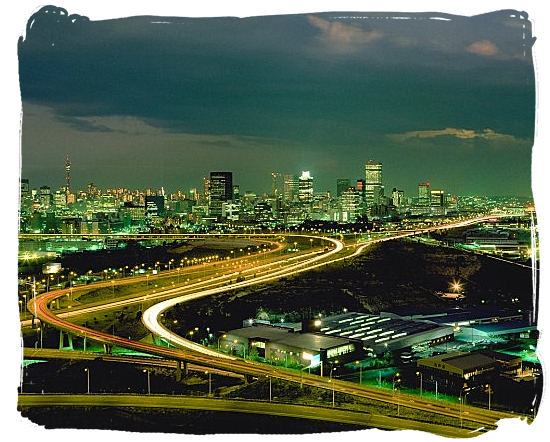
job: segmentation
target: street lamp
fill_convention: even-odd
[[[359,365],[359,383],[361,386],[362,382],[362,363],[361,365],[360,361],[355,361],[356,365]]]
[[[334,383],[332,379],[332,372],[338,368],[336,367],[332,367],[329,374],[329,382],[332,383],[332,406],[334,409],[335,405],[335,390]]]
[[[148,369],[143,369],[144,374],[146,371],[147,375],[147,379],[148,395],[152,394],[151,393],[150,380],[150,370]]]
[[[487,388],[488,396],[488,410],[491,410],[491,400],[492,388],[490,384],[486,384],[485,387]]]
[[[417,374],[415,375],[420,376],[420,395],[422,398],[423,392],[423,376],[422,372],[419,371],[415,373]]]
[[[394,392],[396,391],[395,387],[396,383],[396,376],[398,379],[397,378],[397,383],[398,385],[401,381],[401,379],[399,379],[400,373],[396,373],[393,377],[392,388],[392,392]],[[398,394],[399,389],[397,389],[397,395],[396,399],[397,405],[397,416],[399,416],[400,412],[400,404]]]
[[[85,368],[84,370],[87,374],[87,393],[90,394],[90,372],[89,368]]]

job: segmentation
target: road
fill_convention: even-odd
[[[20,394],[18,398],[18,408],[57,406],[73,407],[80,406],[150,408],[206,410],[222,412],[236,412],[252,414],[262,414],[295,418],[326,421],[380,428],[390,430],[401,430],[405,429],[425,431],[447,437],[463,438],[477,436],[485,432],[484,428],[473,430],[457,428],[423,422],[414,421],[381,415],[370,414],[362,412],[314,406],[247,400],[231,400],[214,398],[156,395],[79,394]]]
[[[127,355],[119,354],[116,355],[84,351],[65,350],[32,348],[23,348],[23,358],[29,360],[33,359],[38,360],[72,360],[87,361],[100,360],[108,362],[135,364],[151,367],[177,369],[177,362],[173,360],[148,356]],[[243,379],[244,375],[235,373],[230,371],[225,371],[214,368],[208,368],[210,373],[228,377],[233,377]],[[205,367],[194,364],[188,364],[187,369],[193,371],[204,373]]]
[[[332,380],[318,376],[245,360],[221,354],[189,342],[175,335],[165,336],[184,348],[168,348],[136,341],[95,331],[91,329],[73,324],[58,317],[48,309],[48,304],[55,298],[67,294],[67,289],[43,294],[28,304],[28,308],[37,314],[40,319],[60,329],[109,345],[115,345],[170,359],[181,360],[253,376],[271,376],[290,381],[368,398],[394,404],[398,402],[402,406],[477,422],[482,426],[493,425],[500,419],[516,416],[510,414],[454,404],[419,398],[415,396],[400,394],[396,397],[390,392],[339,380]],[[245,281],[224,287],[227,289],[233,289],[278,278],[284,275],[295,274],[345,259],[360,253],[368,246],[375,243],[413,235],[415,231],[402,234],[380,238],[364,244],[355,244],[350,247],[344,247],[339,241],[320,237],[315,237],[319,240],[330,240],[335,245],[333,249],[311,258],[307,258],[305,262],[291,263]],[[208,295],[212,289],[217,292],[218,288],[206,288],[198,292],[189,292],[189,287],[171,289],[169,296],[175,296],[179,291],[186,300]],[[484,221],[488,217],[483,217],[450,224],[427,228],[415,233],[460,227]],[[155,314],[162,310],[158,308],[148,315],[149,324],[155,325]],[[164,330],[154,328],[156,332],[166,334]]]

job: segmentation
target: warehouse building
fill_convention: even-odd
[[[254,323],[250,326],[228,331],[222,334],[219,339],[219,346],[221,351],[248,357],[253,354],[272,362],[290,365],[310,366],[312,368],[319,366],[322,362],[327,363],[343,363],[357,359],[362,355],[361,342],[352,339],[325,335],[318,333],[302,333],[296,332],[291,328]]]
[[[360,341],[365,351],[374,354],[382,354],[388,351],[399,351],[420,344],[434,345],[443,343],[454,339],[453,327],[426,322],[407,320],[366,313],[348,312],[342,314],[319,319],[308,323],[310,329],[327,335]]]

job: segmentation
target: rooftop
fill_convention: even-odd
[[[348,344],[350,339],[333,336],[329,336],[318,333],[294,333],[292,329],[275,326],[258,324],[252,326],[231,330],[226,333],[230,335],[248,339],[260,339],[289,346],[316,351]]]
[[[326,335],[329,335],[352,339],[361,340],[364,346],[371,345],[379,345],[386,342],[388,344],[400,338],[413,335],[440,328],[440,326],[432,323],[409,320],[398,319],[379,315],[364,313],[350,312],[320,319],[321,325],[320,332]]]
[[[227,334],[248,339],[259,338],[271,341],[276,340],[282,337],[289,335],[292,331],[292,329],[275,326],[259,324],[253,324],[253,325],[237,329],[229,330]]]
[[[326,349],[349,344],[350,343],[350,339],[332,336],[328,336],[316,333],[292,333],[281,337],[273,341],[285,345],[300,348],[316,351],[320,351],[322,349]]]
[[[458,368],[464,371],[468,371],[490,366],[495,364],[495,360],[487,355],[477,352],[473,353],[455,352],[454,353],[437,355],[427,358],[422,359],[418,362],[425,361],[438,361]]]

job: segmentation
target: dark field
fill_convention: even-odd
[[[532,306],[531,273],[529,269],[449,248],[425,245],[410,241],[393,241],[371,246],[361,255],[340,265],[333,265],[317,271],[306,272],[298,277],[260,285],[191,302],[176,307],[166,314],[166,321],[177,332],[183,335],[189,330],[195,327],[223,330],[240,327],[244,318],[279,319],[285,322],[299,321],[303,318],[320,313],[324,315],[341,312],[344,307],[351,311],[363,311],[375,313],[396,308],[414,309],[488,306],[526,311]],[[435,292],[447,290],[453,279],[460,280],[464,289],[465,299],[458,301],[441,299]],[[177,328],[171,325],[173,318],[178,320]]]

